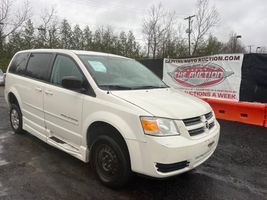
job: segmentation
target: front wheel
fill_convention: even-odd
[[[99,137],[93,147],[92,163],[96,173],[101,182],[106,185],[112,188],[118,188],[123,186],[127,183],[130,178],[131,174],[130,163],[128,153],[122,147],[123,145],[118,141],[109,136],[104,135]]]
[[[18,105],[14,104],[11,104],[10,111],[10,120],[11,126],[14,132],[18,134],[19,134],[23,133],[22,124],[22,114],[20,109]]]

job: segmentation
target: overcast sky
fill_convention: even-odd
[[[160,1],[166,9],[177,12],[175,13],[179,23],[180,22],[187,26],[187,22],[183,18],[194,13],[196,6],[196,0],[112,0],[29,0],[32,8],[32,18],[35,23],[38,20],[38,16],[42,10],[51,8],[52,6],[56,9],[59,20],[66,18],[72,25],[77,24],[83,26],[87,24],[93,29],[102,25],[110,25],[117,31],[126,30],[124,31],[132,30],[140,41],[142,38],[141,32],[142,20],[147,10],[154,4],[157,5]],[[215,6],[220,15],[220,24],[213,29],[213,34],[223,41],[227,40],[231,32],[234,32],[242,36],[241,40],[245,46],[253,45],[252,49],[254,52],[257,46],[267,46],[267,0],[210,0],[210,4]]]

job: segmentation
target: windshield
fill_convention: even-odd
[[[106,90],[119,90],[142,89],[165,88],[168,87],[154,74],[144,66],[138,62],[134,60],[125,58],[104,56],[79,55],[79,57],[87,68],[100,88]]]
[[[0,68],[0,76],[4,75],[3,74],[3,72]]]

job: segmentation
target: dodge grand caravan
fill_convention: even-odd
[[[145,67],[136,61],[131,59],[115,55],[94,52],[70,50],[41,49],[21,51],[16,54],[9,65],[6,76],[5,98],[9,105],[11,126],[15,133],[22,133],[26,131],[47,143],[66,152],[83,161],[91,163],[100,181],[109,187],[119,187],[125,184],[131,176],[132,172],[158,178],[170,177],[193,169],[208,159],[214,152],[218,142],[220,127],[210,106],[206,103],[194,97],[185,94],[166,85],[155,75]]]

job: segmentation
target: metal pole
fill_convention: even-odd
[[[4,24],[3,22],[0,22],[0,54],[2,54],[3,48],[3,40],[2,36],[3,32],[1,26],[5,25]]]
[[[249,53],[251,53],[252,47],[252,45],[248,45],[249,49]]]
[[[242,37],[241,35],[237,35],[236,37],[235,35],[234,42],[234,53],[236,53],[236,48],[238,40],[238,39]]]
[[[190,40],[191,30],[191,18],[189,18],[188,22],[189,20],[189,31],[188,35],[189,41],[189,57],[191,54],[191,44]]]
[[[189,55],[190,57],[191,53],[191,42],[190,41],[191,37],[190,39],[191,31],[191,19],[196,16],[194,15],[190,16],[186,17],[188,18],[184,18],[184,20],[188,20],[188,26],[189,24],[188,33],[188,45],[189,43],[188,47],[189,45],[189,51],[188,49]]]

